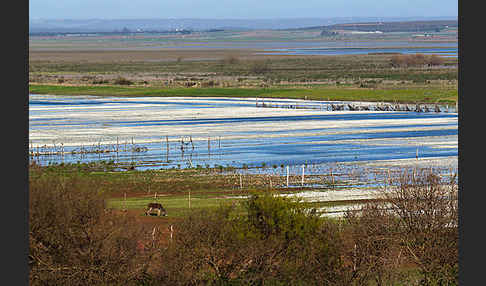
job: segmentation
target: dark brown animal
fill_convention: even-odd
[[[164,207],[159,203],[149,203],[147,206],[147,210],[145,211],[145,215],[152,215],[163,216],[167,216],[167,213]]]

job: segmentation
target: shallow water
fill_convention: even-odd
[[[267,40],[253,41],[227,41],[194,42],[171,44],[170,46],[164,45],[154,45],[147,47],[143,47],[146,49],[165,48],[184,49],[232,49],[292,49],[315,48],[319,49],[324,48],[334,48],[338,49],[343,48],[388,48],[401,47],[405,48],[424,47],[442,47],[446,48],[458,46],[457,42],[441,42],[411,41],[387,40],[383,41],[371,40],[335,40],[324,39],[320,41],[315,39],[311,41],[288,40],[288,41]]]
[[[29,95],[29,148],[33,159],[42,164],[69,162],[112,161],[124,165],[135,164],[139,169],[154,168],[176,168],[216,166],[250,167],[249,172],[262,172],[273,173],[282,171],[281,166],[290,166],[297,174],[301,165],[312,165],[307,174],[325,172],[333,164],[369,162],[388,160],[414,159],[418,156],[422,159],[457,158],[458,151],[457,146],[457,113],[448,112],[430,113],[381,111],[328,111],[326,107],[337,102],[265,99],[265,103],[283,106],[298,104],[302,109],[256,107],[255,99],[217,98],[124,98],[110,97]],[[251,169],[263,166],[267,168]],[[166,139],[169,143],[168,153]]]
[[[336,48],[332,47],[318,48],[291,48],[269,49],[261,54],[267,54],[267,53],[283,55],[354,55],[361,54],[384,53],[390,53],[413,54],[421,53],[426,54],[435,54],[443,56],[456,57],[458,56],[458,48],[457,47],[423,47],[419,48],[415,47],[389,48],[358,47],[342,47]]]

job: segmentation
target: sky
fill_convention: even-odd
[[[180,18],[219,19],[259,19],[282,18],[321,18],[346,17],[441,17],[458,15],[458,0],[307,0],[173,0],[29,0],[29,19],[144,19],[148,18],[157,19]]]

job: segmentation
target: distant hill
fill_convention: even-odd
[[[357,31],[364,32],[375,32],[373,31],[387,32],[437,32],[444,29],[448,27],[458,27],[458,20],[433,20],[431,21],[413,21],[391,22],[371,22],[349,23],[336,24],[332,25],[317,27],[313,27],[313,29],[320,28],[326,33],[330,33],[330,31],[343,30]]]
[[[406,21],[450,20],[455,20],[457,24],[457,17],[443,17],[439,18],[415,17],[404,18],[362,17],[340,17],[336,18],[303,18],[259,19],[86,19],[82,20],[72,19],[29,19],[29,34],[46,32],[83,33],[105,32],[138,31],[172,31],[177,30],[206,31],[218,29],[235,30],[285,29],[298,29],[308,27],[313,27],[336,26],[351,23]]]

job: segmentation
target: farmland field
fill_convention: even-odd
[[[342,173],[371,173],[388,168],[433,167],[444,173],[457,168],[457,33],[452,29],[424,38],[411,33],[386,33],[382,35],[366,35],[345,33],[333,38],[320,37],[320,30],[298,31],[259,31],[245,32],[225,31],[184,35],[143,34],[139,35],[113,35],[31,36],[29,42],[29,152],[31,161],[39,164],[89,162],[113,162],[119,170],[218,168],[234,169],[241,173],[284,175],[286,165],[292,175],[300,174],[303,164],[307,175],[329,174],[330,170],[342,169]],[[435,65],[422,64],[397,67],[391,64],[394,55],[416,54],[439,55],[441,60]],[[381,106],[399,104],[412,111],[385,111],[374,109]],[[371,110],[350,111],[348,105],[372,106]],[[440,112],[413,112],[417,104]],[[345,110],[333,111],[332,105],[343,105]],[[311,180],[308,186],[323,186]],[[369,181],[371,176],[362,176],[360,180]],[[376,182],[365,182],[371,187]]]
[[[405,29],[410,24],[392,24],[389,28],[401,31],[377,33],[371,27],[335,26],[341,30],[308,29],[166,33],[40,34],[29,37],[29,145],[29,264],[31,284],[96,285],[240,285],[255,284],[310,285],[457,285],[458,105],[458,66],[457,27],[435,28],[422,33]],[[160,203],[166,216],[151,216],[146,211]]]

